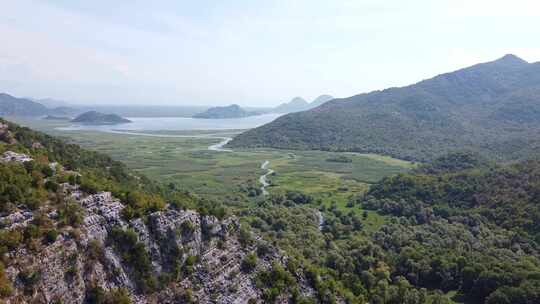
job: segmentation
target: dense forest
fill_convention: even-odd
[[[291,254],[294,272],[302,272],[317,291],[317,300],[323,303],[333,303],[343,298],[348,303],[467,303],[536,303],[540,301],[540,258],[538,245],[540,217],[540,161],[532,160],[509,165],[497,165],[469,153],[455,153],[441,158],[410,173],[388,177],[373,185],[367,193],[352,199],[349,204],[350,211],[339,210],[335,205],[328,209],[321,205],[320,210],[325,214],[324,225],[318,231],[316,215],[309,206],[318,203],[308,196],[296,193],[273,197],[260,203],[258,207],[245,212],[251,226],[273,242]],[[367,211],[374,211],[385,217],[385,224],[375,231],[368,231],[363,224],[372,215]],[[353,211],[353,207],[360,207],[365,210],[362,214]]]
[[[305,150],[309,149],[335,151],[349,151],[384,154],[407,160],[428,161],[450,152],[468,150],[480,153],[490,158],[502,160],[524,159],[532,152],[538,151],[540,144],[540,109],[537,101],[540,96],[540,63],[529,63],[513,55],[507,55],[501,59],[445,74],[406,87],[392,88],[330,101],[317,108],[302,112],[285,115],[266,125],[246,131],[228,144],[232,147],[268,147]]]

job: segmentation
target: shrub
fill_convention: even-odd
[[[58,183],[57,183],[53,181],[49,180],[47,182],[46,180],[44,187],[51,192],[57,192],[59,187]]]
[[[77,227],[82,224],[83,218],[82,209],[78,203],[74,202],[67,201],[58,208],[59,222],[62,225],[69,225]]]
[[[46,236],[45,234],[45,238],[47,242],[48,243],[54,243],[56,240],[58,236],[58,231],[54,229],[47,231]]]
[[[5,297],[11,295],[12,291],[12,286],[5,273],[5,269],[3,264],[0,261],[0,297]]]
[[[245,256],[241,263],[241,270],[247,273],[251,272],[252,271],[256,268],[257,264],[257,257],[254,253],[250,253]]]
[[[187,236],[189,236],[193,234],[195,230],[195,226],[194,225],[191,221],[187,220],[181,223],[181,231],[182,235]]]
[[[331,157],[325,160],[328,162],[346,163],[352,163],[352,159],[344,155],[338,155],[340,156]]]
[[[107,304],[131,304],[132,302],[130,298],[129,293],[126,289],[122,288],[117,288],[119,289],[113,289],[110,293],[107,298]]]
[[[238,239],[241,245],[245,247],[246,246],[252,243],[253,241],[251,234],[249,230],[245,225],[241,225],[241,226],[238,233]]]
[[[99,261],[103,260],[104,256],[104,250],[102,245],[99,241],[95,240],[91,240],[88,244],[87,249],[86,251],[89,259],[93,261]]]
[[[120,254],[122,260],[132,268],[139,289],[143,292],[149,292],[153,290],[157,287],[157,280],[152,272],[152,269],[150,257],[143,244],[138,241],[136,232],[131,229],[124,230],[115,226],[109,235],[111,241],[116,249]]]

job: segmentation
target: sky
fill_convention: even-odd
[[[388,87],[405,85],[477,63],[496,59],[508,53],[513,53],[530,62],[540,61],[540,1],[536,0],[350,0],[346,1],[308,0],[231,0],[227,1],[141,0],[0,0],[0,91],[17,96],[58,99],[80,104],[191,105],[225,105],[234,103],[246,106],[273,106],[297,96],[310,100],[322,94],[344,97]]]

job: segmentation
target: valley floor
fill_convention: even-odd
[[[270,184],[266,189],[269,193],[283,193],[287,191],[300,191],[314,196],[318,208],[322,204],[329,208],[334,202],[339,209],[345,210],[349,198],[367,190],[368,186],[385,176],[405,172],[414,167],[413,163],[378,155],[351,153],[341,153],[318,151],[293,151],[269,149],[258,149],[236,150],[231,152],[216,151],[215,147],[226,138],[236,135],[241,131],[187,131],[143,132],[154,136],[144,136],[139,133],[110,133],[91,131],[61,131],[56,128],[65,126],[67,122],[58,122],[33,119],[9,118],[17,123],[67,139],[86,148],[107,154],[115,159],[123,162],[133,169],[166,184],[171,183],[204,197],[228,201],[233,206],[242,207],[247,202],[257,200],[261,195],[259,178],[268,171],[260,166],[267,161],[274,173],[268,175],[267,179]],[[374,212],[373,220],[366,227],[377,228],[383,221]],[[340,156],[345,156],[350,162],[331,161]],[[202,136],[198,138],[189,136]]]

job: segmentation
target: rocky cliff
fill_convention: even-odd
[[[75,186],[63,184],[64,193],[84,209],[84,217],[79,227],[64,227],[56,239],[50,243],[24,247],[7,254],[6,274],[14,289],[5,303],[82,303],[93,299],[100,292],[105,294],[120,290],[135,303],[175,303],[191,301],[201,303],[243,303],[260,298],[260,292],[255,285],[255,271],[246,272],[241,269],[243,259],[263,241],[253,236],[253,241],[243,245],[238,236],[239,222],[233,217],[221,221],[211,216],[203,216],[193,211],[168,209],[150,214],[146,219],[123,220],[121,214],[124,205],[107,191],[87,196]],[[117,244],[119,231],[126,233],[133,232],[136,237],[136,246],[145,250],[150,262],[149,269],[141,272],[142,265],[133,263],[128,256],[135,252],[122,252],[122,244]],[[32,213],[23,213],[2,219],[6,229],[19,228],[37,220]],[[273,262],[283,263],[285,258],[275,251],[270,251],[258,260],[257,269],[268,269]],[[53,221],[58,217],[57,212],[44,210],[45,217]]]

